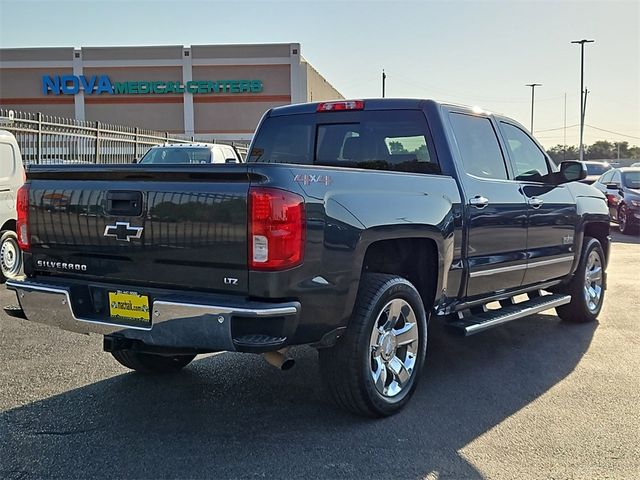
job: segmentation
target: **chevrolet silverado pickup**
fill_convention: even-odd
[[[374,417],[394,414],[407,403],[424,369],[428,320],[439,318],[452,332],[467,336],[553,307],[562,320],[577,322],[595,321],[603,303],[610,238],[607,202],[602,192],[580,182],[587,172],[579,161],[555,165],[524,127],[511,119],[485,111],[426,100],[374,99],[301,104],[275,108],[265,113],[257,129],[245,164],[33,166],[18,196],[17,238],[24,255],[24,276],[6,282],[18,299],[6,311],[11,315],[74,332],[103,334],[105,347],[122,365],[141,372],[174,372],[186,366],[197,354],[220,351],[263,353],[270,362],[286,368],[292,364],[285,351],[291,345],[310,345],[318,349],[321,375],[335,403],[355,413]],[[65,201],[51,204],[52,195]]]

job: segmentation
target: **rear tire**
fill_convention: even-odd
[[[595,321],[603,305],[605,290],[604,286],[605,264],[605,256],[600,242],[594,238],[586,237],[581,254],[579,265],[571,281],[564,291],[571,296],[571,302],[556,308],[557,315],[564,321],[578,323],[585,323]]]
[[[319,353],[321,374],[331,397],[337,405],[355,414],[373,417],[384,417],[396,413],[408,402],[416,387],[425,359],[427,343],[427,316],[419,293],[409,281],[398,276],[382,274],[365,274],[362,278],[353,314],[346,332],[333,347],[321,349]]]
[[[179,371],[187,365],[194,359],[196,355],[179,355],[167,356],[145,353],[132,350],[118,350],[111,353],[114,358],[121,364],[126,367],[141,373],[173,373]]]
[[[619,208],[617,217],[619,230],[622,234],[627,235],[632,234],[632,228],[633,226],[629,223],[628,212],[626,205],[622,204]]]
[[[8,279],[14,278],[20,275],[22,271],[22,253],[19,247],[16,233],[10,230],[2,232],[0,239],[0,283],[4,283]]]

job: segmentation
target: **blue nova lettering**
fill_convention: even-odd
[[[42,77],[42,91],[45,96],[52,92],[55,95],[65,94],[66,95],[74,95],[79,93],[81,88],[86,95],[101,94],[101,93],[114,94],[113,86],[108,76],[104,75],[87,77],[83,75],[77,76],[73,75],[53,76],[46,75]]]

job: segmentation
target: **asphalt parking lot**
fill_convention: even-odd
[[[311,478],[638,478],[640,460],[640,238],[614,234],[606,300],[599,324],[566,325],[549,311],[467,339],[449,337],[438,324],[432,324],[427,368],[411,404],[396,417],[375,421],[354,417],[333,408],[320,386],[316,351],[304,347],[294,350],[297,366],[289,372],[276,371],[258,356],[227,353],[199,358],[180,374],[164,377],[150,377],[128,372],[101,350],[101,338],[71,334],[0,315],[0,478]],[[11,294],[1,288],[0,305],[12,303]]]

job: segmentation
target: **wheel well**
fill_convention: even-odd
[[[10,219],[4,223],[0,229],[2,231],[10,230],[16,232],[16,220]]]
[[[379,241],[373,243],[367,248],[362,269],[362,273],[383,273],[397,275],[407,279],[416,287],[422,298],[427,312],[433,304],[438,276],[438,253],[436,243],[430,239],[416,238],[404,238]]]
[[[586,237],[590,237],[595,238],[601,243],[605,256],[607,256],[609,251],[609,238],[610,228],[609,224],[603,223],[589,223],[585,226],[584,235]],[[608,261],[608,258],[605,259]]]

